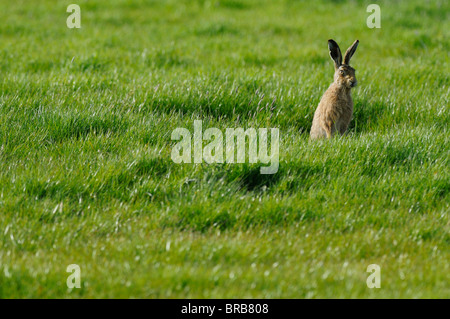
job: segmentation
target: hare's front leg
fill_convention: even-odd
[[[336,129],[335,124],[331,119],[328,119],[324,121],[322,126],[325,131],[327,138],[331,138],[335,133]]]

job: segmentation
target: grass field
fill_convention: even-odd
[[[450,247],[449,224],[450,198],[449,62],[450,42],[449,1],[381,1],[381,30],[366,27],[368,1],[325,1],[179,0],[157,1],[122,0],[80,1],[82,29],[68,29],[66,7],[75,1],[16,1],[0,2],[0,298],[65,298],[140,297],[161,298],[450,298]],[[193,120],[203,119],[203,128],[274,127],[281,131],[280,167],[276,175],[259,175],[259,164],[175,164],[171,158],[171,132],[179,126],[193,130]],[[333,65],[327,50],[327,39],[334,38],[344,51],[356,38],[361,42],[352,60],[359,85],[353,92],[355,112],[348,136],[327,141],[308,140],[314,110],[333,77]],[[68,289],[66,266],[77,263],[81,268],[82,289]],[[381,289],[369,289],[366,284],[368,264],[381,266]]]

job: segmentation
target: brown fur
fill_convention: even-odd
[[[350,59],[356,50],[359,42],[357,39],[350,48],[346,52],[344,58],[344,65],[342,62],[342,56],[339,47],[335,41],[330,39],[328,42],[330,55],[335,65],[334,81],[323,95],[319,104],[315,112],[310,135],[312,139],[323,138],[331,138],[337,132],[342,135],[346,132],[353,115],[353,103],[350,92],[352,87],[355,87],[357,83],[355,75],[355,70],[349,64]]]

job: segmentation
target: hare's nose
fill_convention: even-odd
[[[355,87],[357,85],[357,81],[350,81],[350,83],[351,87]]]

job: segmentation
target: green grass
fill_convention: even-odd
[[[449,100],[450,5],[448,1],[380,1],[382,29],[369,29],[366,25],[368,1],[276,1],[200,0],[140,1],[136,0],[80,1],[82,29],[66,28],[68,1],[45,1],[31,4],[27,1],[2,1],[0,5],[0,298],[192,297],[219,298],[383,298],[449,298],[450,131]],[[193,130],[193,120],[203,119],[203,127],[278,127],[281,133],[280,168],[276,175],[262,176],[255,164],[175,164],[171,159],[171,131],[179,126]],[[361,42],[352,60],[359,84],[353,92],[355,112],[348,136],[327,141],[308,141],[314,111],[334,72],[327,50],[327,39],[334,38],[344,51],[356,38]],[[67,265],[80,264],[83,288],[70,290],[66,287]],[[366,285],[368,264],[381,265],[381,289],[369,289]]]

